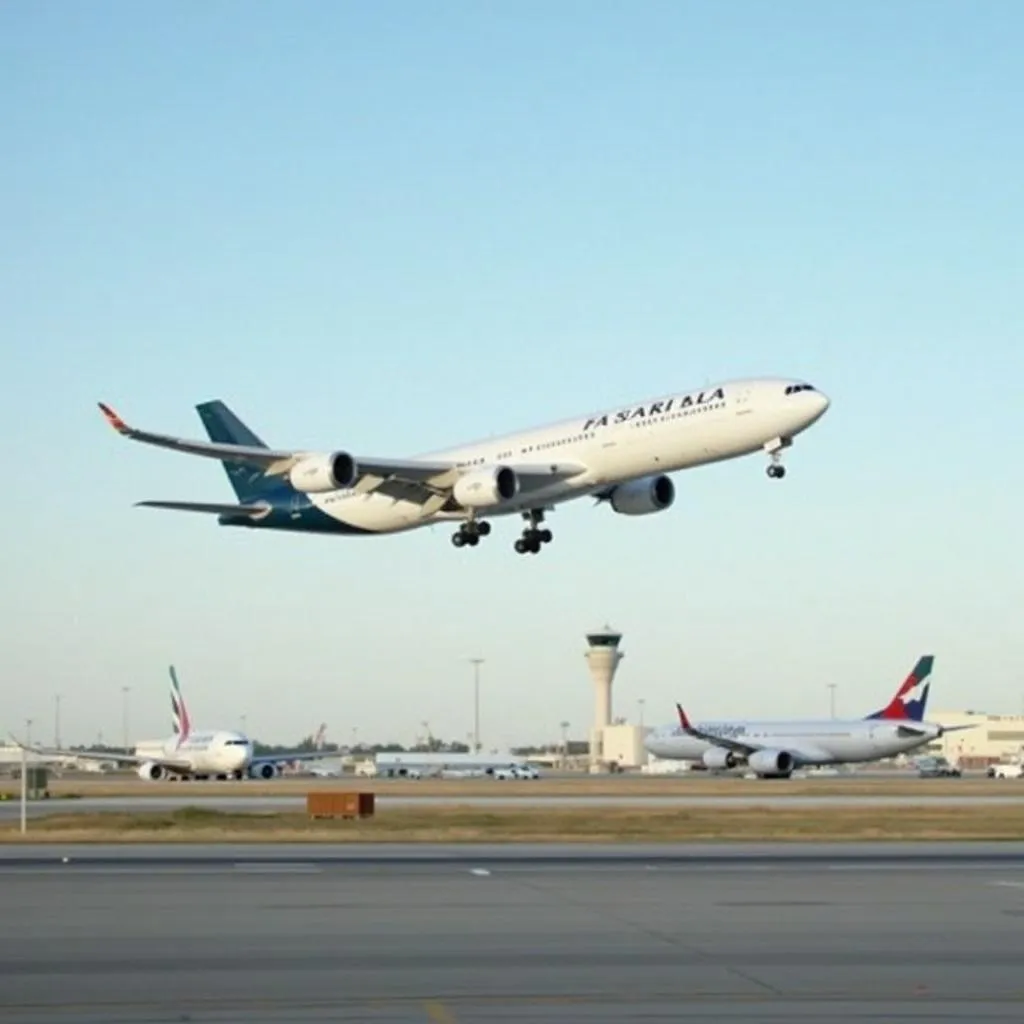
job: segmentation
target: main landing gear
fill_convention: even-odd
[[[524,514],[524,518],[528,520],[529,525],[525,528],[521,537],[515,541],[514,548],[516,552],[521,554],[530,553],[534,554],[538,553],[542,544],[550,543],[553,538],[552,532],[546,528],[542,528],[538,525],[543,521],[543,510],[533,510]]]
[[[480,537],[487,536],[491,531],[491,524],[486,521],[479,521],[471,520],[462,524],[459,529],[452,537],[452,544],[460,549],[463,545],[475,546],[479,543]]]
[[[792,445],[792,440],[788,438],[777,438],[763,446],[770,457],[770,463],[766,470],[767,476],[772,479],[782,479],[787,471],[781,463],[782,451]]]
[[[553,538],[551,530],[541,526],[544,518],[543,510],[531,510],[522,514],[528,523],[521,537],[515,541],[514,548],[517,553],[538,553],[542,545],[550,542]],[[451,537],[454,547],[477,546],[481,537],[486,536],[491,532],[491,524],[487,521],[467,520]]]

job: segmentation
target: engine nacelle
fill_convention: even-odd
[[[519,482],[514,470],[507,466],[496,466],[472,471],[458,478],[453,488],[453,499],[466,508],[484,508],[502,504],[509,501],[516,496],[519,490]]]
[[[350,488],[358,478],[359,473],[358,466],[353,456],[345,452],[333,452],[335,453],[311,455],[301,460],[289,470],[288,480],[295,489],[304,493],[318,493]]]
[[[750,755],[747,760],[748,768],[760,775],[790,775],[795,765],[794,757],[788,752],[783,750],[759,750]]]
[[[249,774],[251,778],[258,778],[266,780],[275,777],[279,772],[277,768],[273,763],[267,762],[263,762],[249,767]]]
[[[616,513],[630,516],[644,515],[665,510],[674,503],[675,489],[671,478],[665,475],[658,475],[624,483],[613,488],[609,502]]]
[[[168,776],[168,772],[161,765],[154,762],[145,762],[137,768],[137,773],[140,778],[147,781],[158,781]]]
[[[709,769],[730,769],[735,767],[740,761],[733,752],[721,748],[715,747],[704,752],[702,756],[702,761],[705,767]]]

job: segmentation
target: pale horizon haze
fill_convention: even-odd
[[[212,2],[67,4],[44,0],[0,7],[0,216],[4,572],[0,584],[0,728],[50,742],[59,692],[63,742],[122,741],[122,687],[130,687],[130,740],[170,733],[167,665],[174,664],[197,725],[246,728],[260,740],[293,743],[326,721],[330,741],[412,741],[427,722],[435,736],[464,741],[472,729],[472,657],[481,657],[482,742],[490,748],[588,733],[593,704],[583,634],[608,622],[624,634],[613,714],[660,724],[682,700],[693,717],[826,716],[833,683],[839,715],[864,715],[885,703],[921,653],[936,655],[930,709],[970,708],[1012,714],[1024,708],[1021,440],[1024,436],[1024,7],[1007,2],[650,2],[476,3]],[[387,537],[314,537],[220,528],[212,517],[133,508],[139,499],[234,500],[219,464],[130,443],[109,430],[95,404],[108,401],[133,425],[203,438],[195,403],[221,397],[267,443],[399,457],[740,376],[803,377],[831,397],[831,411],[787,452],[785,481],[769,481],[760,455],[676,475],[677,503],[664,514],[629,519],[584,499],[548,517],[556,539],[532,558],[513,552],[519,521],[501,519],[477,549],[453,549],[448,525]]]

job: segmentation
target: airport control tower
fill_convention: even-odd
[[[605,628],[587,634],[588,649],[585,656],[595,688],[594,720],[590,738],[589,767],[590,772],[602,771],[603,730],[612,723],[612,709],[611,694],[613,678],[624,654],[618,649],[622,634],[605,625]]]

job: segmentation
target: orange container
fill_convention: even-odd
[[[375,810],[374,793],[354,791],[316,791],[307,793],[307,814],[312,818],[364,818],[372,816]]]

